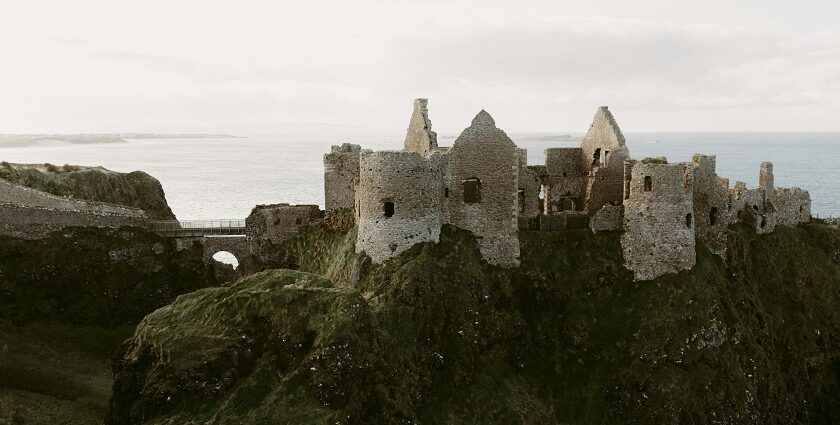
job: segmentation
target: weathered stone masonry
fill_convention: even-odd
[[[355,207],[359,231],[355,250],[367,253],[375,263],[383,262],[422,242],[438,242],[441,224],[452,224],[475,233],[484,260],[508,268],[519,264],[518,230],[558,230],[588,226],[593,232],[621,230],[625,266],[633,272],[636,280],[646,280],[693,267],[696,260],[696,240],[702,241],[712,252],[726,258],[726,228],[731,223],[747,223],[759,233],[771,232],[777,224],[793,225],[810,220],[810,198],[808,192],[797,188],[775,188],[771,163],[761,164],[759,189],[748,189],[740,181],[730,190],[729,181],[716,175],[714,156],[695,155],[689,163],[670,164],[663,158],[630,161],[623,134],[607,106],[598,109],[580,148],[546,148],[546,165],[527,165],[527,152],[517,147],[485,111],[481,111],[449,148],[439,147],[428,116],[427,99],[417,99],[414,106],[402,151],[365,152],[355,145],[334,146],[332,153],[325,155],[326,208]]]
[[[354,208],[355,194],[355,185],[359,177],[359,162],[361,146],[352,144],[346,143],[339,146],[333,146],[331,152],[324,155],[325,180],[325,209],[329,211],[340,208]]]
[[[643,160],[632,165],[632,179],[629,186],[629,198],[624,202],[625,222],[622,238],[623,255],[627,268],[633,271],[635,280],[649,280],[665,273],[672,273],[691,268],[695,263],[695,237],[692,196],[693,188],[690,176],[692,172],[685,164],[668,164],[663,160]]]

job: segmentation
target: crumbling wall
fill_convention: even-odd
[[[729,222],[728,180],[721,179],[716,173],[716,157],[696,154],[692,157],[693,179],[693,201],[696,238],[704,243],[710,251],[726,259],[727,239],[727,229]]]
[[[582,148],[549,148],[544,150],[545,158],[545,168],[547,179],[545,194],[545,206],[544,210],[546,214],[555,214],[565,211],[579,211],[583,209],[582,192],[587,180],[587,172],[582,165]]]
[[[246,219],[246,230],[249,252],[263,261],[270,261],[271,247],[279,244],[297,234],[301,228],[314,224],[323,218],[323,213],[317,205],[292,205],[284,203],[283,204],[259,205],[253,208],[250,214]]]
[[[775,188],[774,195],[776,206],[776,225],[795,225],[809,222],[811,218],[811,199],[808,191],[795,187],[793,188]]]
[[[438,242],[442,221],[441,200],[443,192],[439,153],[426,158],[417,152],[399,151],[384,151],[374,152],[366,150],[361,153],[361,170],[357,193],[358,205],[358,233],[355,251],[367,253],[375,264],[396,256],[419,242]]]
[[[332,146],[330,153],[324,155],[325,209],[329,211],[340,208],[354,208],[355,194],[355,185],[359,177],[359,162],[361,146],[353,144],[346,143]]]
[[[517,149],[518,161],[518,203],[519,209],[518,213],[520,218],[535,218],[542,212],[542,203],[540,199],[540,193],[542,186],[538,176],[533,170],[529,169],[527,162],[527,150],[523,149]]]
[[[414,101],[413,111],[407,131],[404,144],[404,149],[408,151],[416,152],[422,155],[427,156],[437,148],[437,136],[435,132],[431,130],[431,122],[428,116],[428,99],[419,98]]]
[[[518,213],[518,173],[519,165],[515,143],[502,131],[497,128],[493,119],[487,112],[482,110],[456,140],[448,155],[451,180],[449,206],[452,224],[473,232],[477,237],[483,258],[491,264],[506,266],[515,266],[519,264]],[[480,186],[478,201],[471,197],[475,186]]]
[[[794,225],[810,221],[810,211],[811,205],[809,192],[798,188],[776,188],[775,186],[772,163],[764,162],[760,165],[759,178],[759,188],[748,190],[744,182],[736,182],[735,188],[730,191],[729,199],[733,213],[730,218],[730,222],[739,222],[753,227],[757,233],[762,234],[769,233],[775,230],[775,225]]]
[[[694,222],[692,197],[693,193],[692,181],[689,177],[692,172],[687,164],[668,164],[661,160],[643,160],[633,165],[630,186],[629,198],[624,201],[625,213],[625,231],[621,239],[626,267],[633,272],[635,280],[650,280],[667,273],[673,273],[692,268],[696,262]]]
[[[605,205],[591,216],[589,223],[590,229],[595,233],[602,231],[615,231],[623,229],[624,219],[624,205]]]
[[[582,153],[581,160],[581,165],[588,178],[584,186],[584,210],[593,214],[605,205],[620,205],[624,197],[624,161],[629,158],[629,152],[625,144],[625,139],[618,125],[613,116],[606,106],[602,106],[597,111],[590,127],[581,144]]]

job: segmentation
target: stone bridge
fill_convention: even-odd
[[[214,255],[220,252],[227,252],[235,256],[241,268],[252,254],[263,260],[271,245],[279,243],[297,234],[299,229],[321,220],[324,214],[317,205],[303,205],[273,204],[273,205],[257,205],[246,220],[232,219],[170,221],[151,221],[148,228],[161,236],[175,239],[179,248],[193,247],[196,243],[201,244],[204,264],[212,264]]]
[[[249,253],[248,239],[246,235],[246,220],[218,219],[220,220],[151,221],[149,226],[152,231],[164,237],[177,239],[177,243],[182,247],[192,246],[197,243],[201,244],[203,253],[203,260],[205,264],[209,264],[214,260],[213,256],[220,252],[227,252],[233,255],[241,265]]]

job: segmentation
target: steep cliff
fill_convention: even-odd
[[[53,166],[48,164],[34,165],[4,163],[0,170],[0,177],[10,182],[36,189],[56,195],[73,197],[79,199],[129,206],[144,210],[152,220],[174,220],[175,217],[167,203],[162,186],[158,180],[143,172],[119,173],[99,167],[61,166]]]
[[[201,248],[197,246],[179,250],[172,239],[166,239],[139,228],[108,229],[90,228],[68,228],[39,240],[27,240],[0,236],[0,318],[21,324],[42,320],[50,320],[77,325],[115,326],[136,323],[150,312],[169,303],[178,295],[214,284],[211,272],[203,262]]]
[[[840,232],[833,226],[807,225],[760,236],[742,226],[729,229],[728,265],[699,245],[696,268],[638,284],[622,266],[619,234],[578,231],[521,233],[522,266],[508,270],[486,265],[472,234],[446,225],[439,244],[420,244],[381,266],[371,265],[353,253],[354,234],[311,228],[276,248],[299,270],[273,270],[247,277],[229,287],[201,289],[147,316],[116,356],[114,389],[109,424],[246,423],[356,424],[379,423],[742,423],[837,422],[840,418]]]
[[[139,228],[108,229],[94,228],[66,228],[37,241],[0,236],[0,424],[34,424],[47,423],[98,424],[106,414],[112,383],[109,367],[111,355],[145,315],[171,302],[178,295],[215,284],[212,270],[205,266],[199,245],[178,250],[174,242]]]

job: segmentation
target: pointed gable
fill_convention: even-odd
[[[455,141],[452,148],[456,150],[462,149],[466,146],[480,145],[483,148],[488,148],[494,146],[501,147],[503,146],[508,149],[515,149],[516,147],[513,141],[509,138],[505,132],[496,127],[495,121],[489,113],[482,109],[473,119],[470,126],[464,130]]]
[[[625,138],[618,125],[613,115],[607,106],[601,106],[597,110],[592,123],[583,141],[585,151],[587,145],[605,148],[617,148],[625,145]]]
[[[428,99],[419,98],[414,100],[414,108],[407,131],[404,146],[405,150],[416,152],[422,155],[427,155],[435,148],[437,148],[437,142],[436,133],[431,130],[431,122],[428,116]]]

